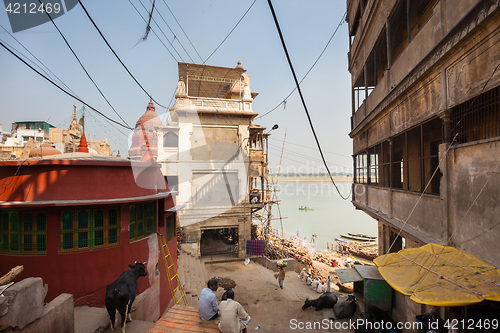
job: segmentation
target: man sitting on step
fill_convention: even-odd
[[[217,318],[219,309],[215,292],[218,288],[218,281],[215,279],[210,279],[207,284],[207,287],[203,289],[200,295],[198,305],[199,315],[202,320],[213,320]]]
[[[242,332],[246,333],[246,328],[251,318],[246,312],[240,303],[234,301],[234,291],[230,288],[225,294],[227,295],[227,299],[221,302],[219,308],[220,317],[219,330],[223,333],[238,333]]]

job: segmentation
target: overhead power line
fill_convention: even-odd
[[[236,24],[222,41],[216,48],[203,62],[204,65],[212,56],[222,45],[232,33],[243,19],[247,14],[253,6],[255,4],[256,0],[254,0],[250,6]]]
[[[318,62],[328,47],[333,38],[336,34],[341,25],[344,23],[347,12],[345,12],[336,28],[329,39],[322,51],[309,69],[300,81],[299,84],[301,84]],[[286,107],[286,102],[289,97],[297,90],[297,86],[293,88],[293,89],[284,99],[284,100],[274,107],[274,108],[267,112],[262,115],[259,116],[255,119],[257,119],[261,118],[271,113],[277,109],[280,106],[284,104]]]
[[[157,37],[160,42],[171,56],[174,60],[174,61],[178,62],[178,60],[163,42],[160,38],[156,33],[154,29],[153,32],[156,37]],[[129,2],[138,14],[143,20],[144,22],[148,22],[146,20],[139,11],[136,6],[135,6],[131,0],[129,0]],[[169,43],[173,46],[171,42],[165,37]],[[179,53],[176,51],[174,47],[173,48],[179,56],[180,57]]]
[[[152,8],[150,13],[149,16],[149,21],[148,19],[145,35],[143,38],[145,40],[147,39],[149,32],[151,28],[151,26],[150,25],[154,10],[155,6],[155,0],[153,0],[152,4]],[[141,3],[142,5],[142,2]]]
[[[317,145],[320,154],[324,165],[328,173],[332,183],[335,187],[338,193],[342,199],[347,200],[350,198],[348,197],[344,197],[341,193],[339,189],[334,181],[323,153],[317,136],[307,107],[300,87],[300,84],[295,73],[285,42],[273,7],[271,0],[268,0],[268,2],[280,39],[286,56],[294,79],[308,120],[311,129]]]
[[[165,38],[175,52],[181,60],[183,62],[185,62],[183,58],[177,50],[173,44],[173,41],[175,41],[175,34],[173,34],[174,36],[173,40],[171,42],[168,38],[163,30],[159,25],[154,18],[152,18],[153,22],[157,25],[158,28]],[[139,0],[139,2],[147,13],[147,9],[145,5],[143,4],[141,0]],[[161,40],[154,30],[153,31],[161,43]],[[128,1],[130,2],[135,9],[135,7],[131,1],[131,0]],[[166,46],[162,43],[165,47],[166,49]]]
[[[72,94],[63,88],[48,77],[37,70],[23,59],[16,54],[3,43],[0,40],[0,45],[3,47],[14,56],[35,72],[51,83],[59,89],[71,97],[85,105],[106,119],[129,130],[133,130],[133,128],[127,126],[107,116],[103,113],[90,105],[78,97]]]
[[[35,59],[49,72],[67,89],[71,92],[76,95],[72,89],[67,85],[54,73],[40,60],[28,49],[12,34],[2,25],[0,25],[5,32],[7,33],[22,47]],[[48,77],[49,75],[47,72],[37,65],[37,67],[41,69]],[[35,61],[31,63],[35,64]],[[11,46],[11,48],[15,49]],[[18,53],[20,53],[19,50]]]
[[[111,104],[104,94],[93,79],[80,60],[76,53],[71,46],[67,40],[64,35],[58,27],[47,10],[45,10],[45,12],[56,29],[78,62],[88,77],[105,100],[110,107],[112,108],[115,113],[126,125],[130,127],[130,126],[121,116]],[[44,5],[42,1],[43,0],[39,0],[40,4]]]
[[[79,3],[89,19],[104,41],[108,47],[112,52],[120,63],[125,69],[127,72],[133,79],[136,83],[144,92],[147,96],[159,106],[163,108],[167,108],[167,107],[161,104],[152,97],[152,95],[147,92],[147,91],[139,82],[133,75],[114,50],[111,46],[98,27],[92,18],[83,4],[81,0],[78,0]]]
[[[162,0],[165,5],[179,26],[181,30],[184,34],[191,45],[195,51],[202,62],[204,61],[196,48],[184,30],[174,14],[168,5],[165,0]]]
[[[160,17],[172,34],[173,36],[173,41],[177,40],[179,44],[190,59],[192,63],[193,62],[194,64],[194,61],[179,39],[177,37],[175,33],[167,22],[164,18],[160,11],[157,8],[157,12]],[[157,25],[160,30],[167,40],[169,40],[168,39],[158,23],[153,17],[153,20],[156,25]],[[146,8],[142,2],[141,0],[139,0],[139,1],[144,8],[146,9]],[[171,46],[174,47],[172,43],[171,42]],[[176,52],[179,54],[177,51]]]
[[[335,155],[336,155],[340,157],[347,158],[351,160],[352,160],[352,156],[350,155],[339,154],[339,153],[338,153],[325,150],[322,151],[330,154]],[[305,145],[295,143],[291,142],[287,142],[287,144],[289,144],[305,148],[313,150],[316,150],[317,148],[312,147]],[[278,139],[270,137],[269,139],[277,141],[282,141]]]

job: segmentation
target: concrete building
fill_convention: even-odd
[[[2,143],[0,143],[0,159],[4,160],[9,159],[23,159],[28,158],[31,150],[38,147],[45,142],[47,142],[62,153],[73,153],[78,151],[79,146],[82,135],[82,129],[76,117],[76,107],[74,105],[73,118],[67,130],[58,128],[46,122],[16,122],[12,124],[12,132],[9,137],[8,133],[3,133],[2,138]],[[104,140],[87,140],[88,145],[91,153],[97,154],[103,156],[113,156],[112,151],[106,137]]]
[[[265,128],[253,123],[253,119],[259,114],[252,109],[252,101],[259,94],[250,90],[250,78],[239,62],[237,68],[229,68],[183,63],[178,63],[179,79],[176,94],[176,106],[170,109],[171,121],[156,127],[158,161],[170,187],[178,191],[176,204],[179,209],[179,221],[186,235],[185,241],[192,244],[194,253],[201,255],[229,254],[243,258],[246,254],[246,241],[250,239],[252,212],[261,209],[268,199],[267,174],[267,138],[269,134],[264,132]]]
[[[54,128],[54,126],[44,121],[23,121],[21,122],[16,122],[12,123],[11,135],[6,137],[6,140],[0,144],[0,156],[4,159],[17,158],[21,158],[24,149],[28,142],[33,142],[34,144],[29,144],[30,150],[32,146],[39,147],[43,142],[48,141],[50,128]],[[29,152],[28,151],[23,153],[28,156]]]
[[[473,254],[496,267],[500,267],[500,254],[498,250],[500,186],[500,100],[499,96],[500,72],[500,13],[498,1],[402,0],[347,0],[350,49],[348,55],[352,87],[352,131],[355,177],[352,204],[379,221],[379,254],[397,251],[404,247],[415,247],[430,243],[449,245]],[[410,321],[424,309],[397,292],[393,300],[395,320]]]
[[[104,306],[106,286],[112,282],[135,261],[146,262],[148,276],[138,280],[138,295],[134,303],[135,319],[156,320],[166,309],[171,299],[169,283],[160,251],[157,232],[164,234],[175,266],[177,261],[176,217],[173,198],[160,171],[160,165],[146,157],[141,161],[131,161],[126,159],[81,153],[61,154],[55,147],[42,147],[32,150],[32,159],[3,161],[0,167],[0,236],[0,277],[16,265],[24,265],[24,271],[15,279],[19,280],[29,277],[41,277],[48,286],[47,303],[62,293],[73,294],[75,305]]]
[[[67,130],[65,130],[58,128],[50,128],[48,141],[53,147],[64,153],[72,153],[78,151],[80,141],[83,132],[79,122],[77,120],[76,111],[76,107],[74,105],[73,118]],[[87,140],[90,151],[99,155],[106,156],[112,156],[112,151],[107,139],[106,137],[104,140]]]

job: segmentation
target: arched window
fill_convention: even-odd
[[[178,136],[176,133],[172,132],[167,132],[163,137],[163,146],[166,147],[178,147]]]

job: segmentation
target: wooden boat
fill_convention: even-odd
[[[372,236],[364,234],[354,233],[348,232],[348,235],[352,236],[361,237],[369,238],[374,240],[378,237],[375,236]]]
[[[348,233],[349,234],[341,234],[340,236],[343,238],[350,240],[354,240],[360,242],[366,242],[373,241],[377,238],[376,237],[370,236],[366,237],[362,236],[358,236],[352,235]]]
[[[303,207],[299,207],[298,209],[303,211],[314,210],[313,208],[305,206],[301,206]]]

